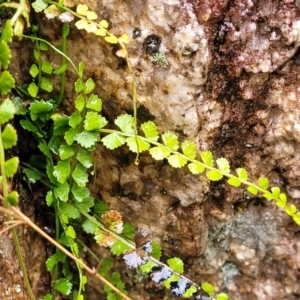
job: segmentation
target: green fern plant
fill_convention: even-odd
[[[13,33],[13,24],[12,20],[7,20],[1,33],[0,42],[0,91],[1,95],[0,100],[0,182],[1,190],[3,195],[0,195],[5,208],[8,209],[13,205],[17,205],[19,200],[19,195],[17,191],[10,191],[9,188],[8,179],[11,179],[17,172],[19,164],[19,157],[14,156],[6,160],[5,155],[5,150],[9,150],[17,145],[17,134],[15,129],[9,122],[13,119],[16,112],[16,108],[11,99],[7,96],[15,85],[15,81],[11,73],[7,70],[9,66],[11,58],[11,52],[8,44],[12,41]],[[30,298],[35,299],[31,289],[24,261],[22,256],[21,249],[17,233],[13,224],[10,228],[11,230],[19,263],[23,274],[25,284]],[[8,215],[8,221],[13,222],[14,218]],[[1,98],[5,95],[4,100]]]
[[[226,176],[228,184],[234,187],[246,186],[248,191],[254,195],[260,193],[268,200],[272,200],[300,225],[300,213],[294,205],[289,205],[285,194],[277,186],[269,188],[268,178],[260,177],[256,183],[252,183],[248,178],[247,170],[239,168],[232,172],[228,161],[224,158],[215,159],[210,151],[198,151],[195,143],[191,141],[180,142],[177,135],[173,132],[159,133],[156,125],[150,121],[137,126],[136,103],[136,81],[133,80],[132,91],[134,112],[133,116],[126,114],[118,116],[114,123],[120,130],[107,129],[108,121],[101,115],[102,101],[93,92],[96,86],[92,78],[84,79],[84,62],[80,62],[78,68],[66,54],[66,38],[69,32],[68,25],[63,25],[63,51],[59,50],[50,43],[39,38],[35,35],[30,36],[22,35],[36,42],[35,62],[30,69],[30,73],[36,80],[29,85],[28,92],[33,99],[28,109],[28,116],[20,122],[22,127],[31,132],[39,141],[38,147],[46,159],[45,169],[51,188],[46,197],[47,204],[54,207],[56,218],[56,239],[71,250],[77,268],[79,280],[78,290],[75,295],[66,260],[67,253],[58,251],[46,261],[46,266],[54,277],[52,294],[46,295],[43,300],[55,299],[57,292],[69,296],[74,292],[75,299],[83,299],[85,286],[87,279],[83,272],[83,267],[80,260],[80,249],[77,239],[76,229],[82,222],[82,227],[85,232],[93,235],[98,244],[109,248],[114,255],[122,255],[127,266],[138,269],[142,272],[150,275],[153,281],[171,289],[173,294],[185,297],[196,297],[197,293],[207,293],[212,299],[225,300],[229,298],[223,292],[216,295],[212,286],[208,283],[196,284],[183,275],[184,263],[178,258],[169,258],[166,263],[161,262],[161,248],[159,244],[152,241],[147,232],[133,229],[131,225],[124,223],[120,214],[110,210],[91,196],[88,186],[90,170],[93,165],[92,155],[97,144],[101,143],[110,150],[126,145],[133,152],[137,154],[136,163],[140,152],[148,151],[155,161],[166,159],[173,168],[187,167],[193,175],[204,173],[209,180],[217,181]],[[74,24],[78,28],[102,37],[106,42],[120,45],[118,56],[125,58],[130,74],[134,76],[128,57],[126,45],[129,41],[128,35],[124,34],[118,37],[110,33],[108,29],[109,25],[106,20],[96,21],[98,16],[85,5],[78,5],[74,11],[60,3],[38,0],[31,5],[38,12],[44,11],[48,17],[56,17],[67,23],[75,18],[80,19]],[[38,100],[39,90],[51,92],[53,88],[51,77],[55,74],[61,75],[61,85],[65,84],[65,74],[69,62],[79,77],[73,86],[77,95],[75,102],[75,111],[69,116],[60,113],[59,106],[63,98],[62,92],[58,99]],[[7,43],[11,40],[13,27],[11,23],[3,32],[1,38],[1,45],[4,55],[0,65],[7,69],[10,52]],[[40,51],[47,51],[49,46],[62,56],[62,65],[54,71],[51,64],[41,59]],[[14,84],[12,76],[8,71],[1,72],[0,83],[1,94],[5,94]],[[40,173],[29,168],[25,172],[29,180],[35,181],[41,178]],[[119,275],[112,273],[109,278],[125,294]],[[105,287],[109,297],[114,297],[110,287]],[[63,276],[59,279],[57,266],[61,266]],[[7,111],[10,102],[5,100],[2,104]],[[16,196],[3,195],[6,199],[16,200]],[[139,234],[145,239],[144,243],[137,242]],[[99,267],[99,273],[108,268],[105,264]],[[7,134],[6,126],[3,132],[5,142]],[[53,128],[49,130],[49,122],[53,122]],[[9,164],[2,159],[1,166]]]

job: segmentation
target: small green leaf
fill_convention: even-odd
[[[77,238],[76,237],[76,233],[73,227],[72,226],[68,226],[65,232],[67,236],[73,239]]]
[[[128,35],[127,34],[123,34],[123,35],[118,38],[120,39],[118,39],[120,43],[122,43],[126,44],[130,42],[130,39]]]
[[[21,97],[15,96],[12,99],[12,101],[16,109],[16,114],[19,115],[26,115],[27,113],[27,109],[23,104],[23,99],[19,98]]]
[[[91,167],[93,163],[92,160],[92,156],[91,152],[83,148],[81,148],[78,153],[76,157],[76,159],[80,162],[81,162],[84,167],[89,168]]]
[[[13,103],[10,99],[6,98],[0,105],[0,125],[3,124],[12,119],[16,111],[15,107]]]
[[[39,138],[42,138],[43,136],[39,131],[37,127],[31,122],[29,120],[23,119],[19,121],[21,122],[20,123],[23,129],[27,130],[33,133]]]
[[[46,197],[46,202],[48,206],[52,206],[51,205],[54,201],[55,200],[54,197],[53,193],[51,190],[47,192]]]
[[[56,177],[54,177],[53,173],[53,169],[52,165],[48,162],[46,166],[46,172],[47,176],[52,184],[55,185],[58,183]]]
[[[29,93],[31,97],[35,98],[37,96],[38,92],[38,87],[33,81],[28,87],[28,93]]]
[[[36,61],[39,61],[41,56],[40,52],[35,49],[34,50],[33,54]]]
[[[11,192],[7,195],[5,199],[9,202],[9,204],[13,206],[18,205],[19,201],[19,195],[17,191],[13,191]]]
[[[65,183],[61,184],[56,188],[54,189],[54,193],[56,197],[57,198],[64,202],[68,201],[69,197],[69,193],[70,189],[69,185],[66,181]]]
[[[265,190],[269,189],[268,188],[269,183],[268,179],[264,177],[260,177],[258,180],[258,183],[259,187]]]
[[[88,197],[84,198],[81,202],[77,202],[76,205],[80,210],[86,213],[88,213],[90,209],[90,208],[94,206],[94,198],[92,197]]]
[[[57,165],[57,166],[54,167],[53,175],[56,177],[58,182],[61,183],[65,183],[66,181],[69,177],[71,171],[70,162],[69,160],[64,160],[66,161],[59,161]]]
[[[51,64],[47,61],[42,61],[41,70],[45,73],[51,75],[53,71],[53,68]]]
[[[182,274],[184,270],[184,266],[183,262],[180,258],[174,257],[175,258],[171,258],[167,260],[167,262],[168,266],[174,270],[174,271],[180,273],[178,274]]]
[[[57,254],[54,254],[50,256],[46,261],[46,267],[49,273],[50,272],[51,272],[55,265],[58,263]]]
[[[88,177],[87,170],[83,165],[79,163],[76,167],[72,174],[72,177],[75,181],[79,187],[84,187],[88,181]]]
[[[36,64],[35,64],[31,65],[31,66],[29,70],[30,75],[34,78],[38,75],[39,71],[39,70]]]
[[[108,272],[113,266],[113,258],[111,257],[107,257],[103,259],[100,266],[98,270],[98,273],[103,276],[107,276]]]
[[[1,95],[5,95],[8,94],[15,85],[15,80],[12,76],[9,71],[3,71],[0,77],[0,87]]]
[[[57,136],[53,135],[52,135],[48,143],[48,147],[51,152],[57,155],[59,152],[59,150],[61,143],[60,139]]]
[[[84,129],[87,131],[98,131],[102,128],[106,126],[108,122],[107,121],[104,117],[100,115],[96,112],[93,112],[89,111],[91,112],[87,112],[84,123]]]
[[[82,227],[85,232],[90,234],[94,234],[96,229],[98,229],[99,228],[97,224],[96,225],[96,219],[92,217],[95,221],[93,222],[92,220],[88,219],[87,219],[82,223]]]
[[[46,42],[42,41],[40,41],[39,44],[39,50],[44,51],[48,51],[49,50],[49,46]]]
[[[75,103],[75,105],[76,109],[80,112],[84,109],[85,105],[85,100],[83,95],[81,94],[76,98]]]
[[[97,112],[100,112],[102,109],[102,102],[101,100],[97,95],[91,94],[88,100],[86,107],[89,109],[93,110]]]
[[[116,132],[114,132],[110,134],[101,139],[101,140],[105,147],[111,150],[112,150],[119,147],[124,144],[125,144],[126,140],[126,138],[118,133]]]
[[[117,240],[113,245],[110,250],[111,250],[112,254],[117,255],[115,256],[120,256],[122,254],[126,251],[131,250],[131,248],[127,245],[121,241],[119,240]]]
[[[207,178],[213,181],[217,181],[223,178],[223,175],[217,170],[214,169],[206,173]]]
[[[69,119],[69,124],[72,128],[76,128],[78,124],[80,124],[82,121],[83,120],[81,115],[79,111],[77,111],[71,115]]]
[[[91,78],[90,78],[85,82],[84,89],[84,93],[87,94],[91,93],[94,89],[95,89],[96,85],[93,79]]]
[[[74,197],[77,202],[82,202],[83,200],[84,199],[90,195],[90,192],[88,188],[84,187],[79,187],[75,182],[72,187],[71,192],[72,193]]]
[[[216,160],[216,162],[218,169],[224,172],[229,173],[230,173],[230,166],[228,160],[224,158],[220,158]]]
[[[54,288],[55,289],[64,295],[69,295],[71,293],[72,287],[72,283],[68,280],[64,278],[60,278],[58,281],[58,282],[55,283]]]
[[[104,38],[108,43],[117,44],[118,42],[118,38],[114,36],[107,36]]]
[[[159,260],[161,256],[162,252],[162,249],[160,244],[154,241],[151,242],[152,250],[150,254],[154,258]],[[124,228],[125,230],[125,227]]]
[[[264,193],[263,196],[264,197],[268,200],[269,200],[269,201],[274,199],[275,198],[273,194],[268,191]]]
[[[258,191],[254,186],[249,186],[248,188],[247,186],[247,191],[248,191],[253,195],[257,195]]]
[[[46,3],[42,0],[37,0],[31,4],[33,9],[36,11],[34,12],[40,12],[47,8],[48,4]]]
[[[297,212],[297,213],[293,215],[293,219],[296,223],[296,224],[300,226],[300,212]]]
[[[26,176],[27,181],[30,183],[34,183],[42,178],[41,172],[38,171],[34,169],[30,168],[23,168],[22,171]]]
[[[114,122],[121,130],[121,131],[125,133],[133,134],[135,133],[134,126],[134,119],[131,115],[125,114],[118,116],[116,120]]]
[[[184,298],[189,298],[193,296],[193,294],[197,292],[197,288],[194,286],[190,286],[192,287],[189,287],[183,295]]]
[[[149,151],[150,155],[156,160],[162,160],[170,156],[171,150],[168,148],[164,146],[160,145],[160,146],[150,148]]]
[[[69,218],[74,219],[79,218],[81,215],[77,209],[75,208],[73,204],[68,201],[66,202],[61,202],[60,205],[60,212],[65,215]]]
[[[104,28],[98,28],[98,29],[94,31],[94,35],[95,34],[99,36],[106,36],[107,32]]]
[[[11,19],[8,19],[5,23],[5,24],[2,30],[1,36],[1,40],[7,43],[10,43],[12,40],[13,34],[13,30],[12,26]]]
[[[99,138],[99,133],[97,132],[90,132],[84,131],[76,135],[75,139],[82,147],[89,148],[95,145]]]
[[[216,299],[219,300],[228,300],[229,299],[227,295],[224,293],[219,293],[218,295],[217,293]]]
[[[236,177],[232,177],[227,180],[228,184],[235,187],[239,187],[241,185],[241,181],[237,178]]]
[[[209,166],[213,166],[213,154],[209,151],[204,151],[200,153],[201,158],[204,163]]]
[[[40,88],[50,93],[51,91],[52,93],[53,88],[53,84],[51,80],[45,77],[41,77]]]
[[[88,8],[86,4],[82,5],[84,4],[79,4],[76,9],[76,13],[83,16],[87,16],[86,15],[88,11]]]
[[[178,148],[179,147],[178,142],[178,138],[176,134],[172,132],[167,132],[162,135],[162,139],[165,145],[166,146],[172,150],[176,151]]]
[[[51,154],[49,149],[47,145],[43,143],[45,142],[42,140],[41,140],[38,145],[38,147],[40,150],[46,157],[51,158]]]
[[[70,128],[68,124],[69,120],[69,118],[68,117],[57,114],[53,115],[52,114],[51,118],[54,122],[54,127],[53,134],[57,136],[60,136],[66,134],[64,133],[70,129]]]
[[[77,93],[81,92],[84,88],[84,84],[81,78],[78,78],[74,85],[75,87],[75,92]]]
[[[84,62],[81,61],[79,64],[78,71],[80,79],[81,78],[83,77],[83,72],[85,67]]]
[[[101,25],[102,27],[107,29],[109,25],[107,21],[105,20],[101,20],[99,23],[100,27]]]
[[[57,69],[54,71],[53,70],[53,74],[59,75],[63,73],[67,70],[68,66],[68,64],[64,64],[62,65]]]
[[[172,155],[168,157],[168,161],[170,165],[174,168],[180,168],[184,166],[187,162],[187,160],[183,155],[179,154],[174,154],[176,155]]]
[[[211,296],[214,294],[214,288],[212,284],[211,286],[211,284],[207,282],[203,282],[201,285],[201,287],[205,292]]]
[[[197,161],[195,161],[193,162],[189,164],[188,163],[188,167],[191,173],[197,175],[195,174],[199,174],[202,173],[205,169],[204,165],[201,163]]]
[[[288,215],[293,216],[297,211],[297,209],[295,205],[290,205],[290,207],[286,207],[285,210]]]
[[[41,299],[44,300],[54,300],[51,294],[48,294],[46,295]]]
[[[194,142],[186,141],[181,144],[181,148],[183,152],[184,155],[191,159],[195,159],[197,152],[197,148],[195,143]]]
[[[165,283],[163,283],[165,287],[169,289],[171,288],[171,284],[172,282],[176,282],[180,280],[180,277],[174,274],[173,274],[165,281],[163,282]]]
[[[239,178],[239,179],[247,181],[248,180],[248,176],[247,171],[243,168],[237,168],[236,171]]]
[[[278,198],[280,194],[280,188],[278,187],[273,187],[272,186],[271,191],[275,198]]]
[[[0,65],[3,69],[7,69],[8,68],[12,55],[11,57],[11,52],[9,47],[5,41],[1,40],[0,41],[0,54],[1,52],[0,59]],[[0,79],[2,77],[1,75]],[[2,82],[1,82],[2,84],[4,83]],[[1,84],[0,86],[1,88]]]
[[[276,204],[277,206],[282,208],[286,208],[287,204],[287,198],[285,194],[283,193],[282,193],[278,196],[276,196],[276,198],[279,197],[279,198],[280,199],[276,200]],[[274,188],[271,189],[274,196],[275,196],[272,189],[276,189]],[[278,190],[280,191],[279,187]],[[277,192],[278,191],[274,192],[277,193]]]
[[[75,139],[78,134],[79,131],[78,128],[72,128],[70,129],[65,133],[64,138],[66,141],[68,145],[72,145]]]
[[[153,267],[157,266],[158,265],[154,262],[150,260],[145,264],[141,265],[139,268],[142,272],[146,273],[150,273],[152,271]]]
[[[16,145],[17,143],[17,133],[15,129],[11,124],[7,124],[4,129],[1,136],[4,149],[8,149]]]
[[[147,122],[142,124],[141,127],[141,128],[144,133],[146,138],[153,139],[151,140],[157,141],[158,137],[158,131],[157,127],[154,122],[150,121]]]
[[[136,139],[133,137],[128,138],[127,137],[126,142],[131,152],[137,153],[137,146],[136,141],[138,144],[139,152],[142,152],[148,150],[150,148],[150,144],[142,139],[141,137],[137,136],[137,139]]]
[[[13,157],[5,161],[4,165],[6,177],[11,178],[15,175],[18,169],[19,163],[19,158],[17,157]]]
[[[59,155],[62,160],[68,159],[69,158],[74,155],[74,148],[72,146],[66,145],[61,145],[59,149]]]
[[[34,101],[34,102],[30,104],[29,111],[30,111],[31,119],[34,121],[38,119],[39,118],[43,120],[45,120],[49,118],[49,115],[53,108],[53,104],[52,103],[42,100],[40,101]]]
[[[110,209],[109,205],[103,202],[104,201],[100,201],[96,203],[94,208],[94,212],[97,216],[101,216],[106,212],[110,210]],[[124,225],[124,229],[123,232],[124,234],[125,227]]]

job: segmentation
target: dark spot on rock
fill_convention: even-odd
[[[127,67],[127,63],[125,59],[120,57],[118,59],[118,64],[117,69],[126,69]]]
[[[168,209],[167,210],[168,213],[172,211],[180,206],[180,200],[176,198],[174,198],[172,203]]]
[[[225,194],[225,188],[224,184],[221,179],[221,181],[212,182],[214,181],[212,181],[210,185],[212,193],[211,194],[212,198],[212,202],[215,206],[219,208],[223,208],[224,204]]]
[[[154,34],[150,34],[152,35],[147,36],[143,42],[143,47],[145,51],[149,54],[153,54],[158,52],[161,42],[161,38],[158,36]]]
[[[133,39],[135,39],[141,36],[141,30],[139,28],[135,28],[133,31],[132,35]]]
[[[168,193],[166,189],[164,188],[163,187],[160,191],[161,194],[163,195],[167,195]]]
[[[111,188],[111,195],[114,196],[124,196],[124,190],[118,182],[113,182]]]
[[[137,109],[138,118],[142,123],[144,122],[151,121],[155,120],[155,116],[153,116],[148,108],[141,104]]]

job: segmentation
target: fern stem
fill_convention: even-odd
[[[196,159],[192,159],[184,154],[165,145],[152,139],[148,138],[138,135],[138,137],[147,143],[151,145],[162,146],[168,149],[170,153],[175,155],[179,155],[187,161],[200,164],[203,168],[203,172],[205,169],[210,170],[214,170],[221,174],[225,177],[229,178],[233,178],[245,185],[251,187],[255,189],[262,194],[262,196],[268,200],[275,200],[276,204],[281,208],[286,209],[284,210],[290,209],[288,204],[277,204],[283,200],[279,197],[286,194],[279,193],[278,195],[269,191],[269,190],[264,188],[245,179],[240,178],[237,176],[219,169],[213,165],[209,165]],[[121,136],[128,138],[129,137],[135,137],[135,135],[130,133],[125,133],[120,131],[108,129],[101,129],[100,132],[109,134],[116,133]],[[291,215],[295,222],[300,226],[300,212],[296,207],[296,211]],[[200,174],[201,172],[197,173]]]
[[[65,65],[67,62],[66,56],[67,53],[67,38],[69,31],[69,25],[65,23],[63,24],[62,33],[62,51],[65,55],[65,56],[62,56],[62,60],[61,65]],[[59,97],[57,101],[57,107],[59,107],[63,99],[65,91],[66,79],[66,74],[67,70],[66,70],[61,74],[60,79],[60,90]]]

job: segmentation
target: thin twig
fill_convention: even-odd
[[[9,230],[19,225],[24,224],[24,222],[19,220],[15,220],[17,221],[10,221],[4,222],[5,225],[9,225],[9,226],[0,231],[0,235]]]
[[[126,300],[131,300],[131,298],[130,298],[123,293],[113,285],[106,279],[99,274],[97,272],[95,268],[91,268],[87,266],[84,262],[76,257],[71,253],[63,247],[48,235],[35,224],[25,215],[18,209],[16,207],[12,207],[9,209],[5,209],[7,208],[0,207],[0,211],[2,211],[10,215],[14,216],[33,229],[46,239],[52,244],[77,263],[90,274],[94,276],[101,281],[110,288],[117,294],[121,297]]]

